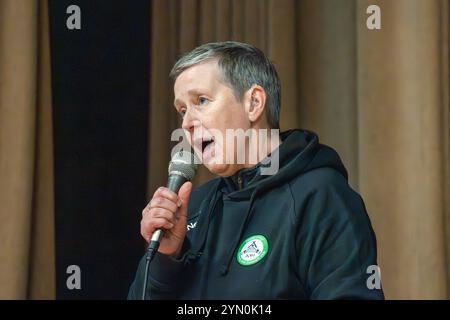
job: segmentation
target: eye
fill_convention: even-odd
[[[186,110],[187,109],[183,108],[179,110],[179,115],[180,113],[181,117],[184,117],[185,113],[186,115]]]
[[[203,105],[208,103],[209,101],[207,98],[203,97],[199,97],[198,100],[198,105]]]

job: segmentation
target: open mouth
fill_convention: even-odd
[[[214,142],[214,138],[209,139],[211,140],[203,140],[202,143],[202,154],[208,146],[209,145]]]

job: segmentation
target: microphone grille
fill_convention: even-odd
[[[175,174],[181,175],[188,180],[192,180],[196,173],[198,166],[199,161],[197,157],[192,152],[181,150],[173,155],[168,168],[168,175]]]

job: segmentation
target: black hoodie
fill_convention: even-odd
[[[346,171],[338,155],[333,149],[319,143],[317,135],[305,130],[292,130],[281,134],[282,145],[274,152],[279,152],[279,171],[273,175],[260,175],[261,164],[249,169],[243,169],[231,177],[214,179],[192,191],[188,209],[188,229],[180,260],[157,253],[150,267],[147,297],[151,299],[384,299],[383,291],[367,284],[377,263],[376,252],[376,239],[362,199],[348,184]],[[145,258],[139,264],[135,279],[129,291],[128,299],[140,299],[144,274]]]

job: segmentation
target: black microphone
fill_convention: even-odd
[[[168,177],[167,188],[173,192],[177,193],[183,184],[187,181],[191,181],[195,176],[198,166],[196,161],[197,159],[195,155],[187,151],[182,150],[174,154],[169,164],[168,171]],[[149,246],[155,251],[157,251],[163,232],[160,228],[153,233]]]
[[[169,164],[168,171],[168,177],[167,188],[177,194],[183,184],[187,181],[191,181],[195,176],[198,166],[199,160],[193,153],[181,150],[174,154]],[[159,247],[161,239],[163,235],[163,229],[157,229],[152,235],[151,240],[147,249],[145,273],[142,296],[142,300],[145,300],[148,277],[148,271],[150,263],[152,260]]]

